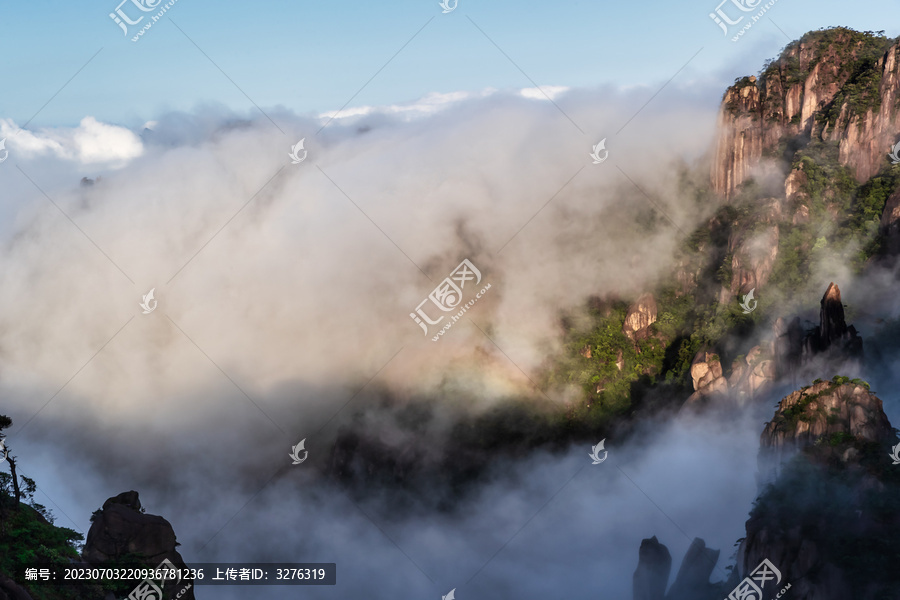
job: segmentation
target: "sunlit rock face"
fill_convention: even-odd
[[[880,443],[889,441],[893,436],[892,428],[883,410],[883,402],[862,384],[850,383],[839,385],[831,381],[823,381],[794,392],[780,402],[772,421],[767,423],[760,440],[759,470],[761,484],[772,482],[781,474],[784,464],[803,448],[814,445],[818,439],[835,435],[851,436],[859,441]]]
[[[636,339],[637,337],[646,336],[649,326],[657,321],[657,315],[658,311],[657,304],[652,294],[647,293],[642,295],[635,303],[629,306],[623,326],[623,332],[631,339]]]
[[[886,152],[895,141],[900,110],[896,101],[900,95],[898,69],[898,43],[885,47],[860,40],[858,34],[840,29],[826,32],[813,32],[788,46],[779,58],[767,67],[759,80],[753,76],[740,79],[725,92],[719,115],[719,134],[711,175],[715,191],[726,198],[732,197],[740,185],[750,178],[765,156],[782,157],[777,155],[812,139],[837,143],[839,163],[850,168],[858,181],[863,182],[875,175],[884,164]],[[796,194],[798,175],[792,174],[786,183],[786,194],[789,199]],[[877,57],[863,78],[859,72],[860,60],[872,56]]]

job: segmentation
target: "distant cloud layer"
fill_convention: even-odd
[[[329,111],[321,114],[321,118],[332,119],[345,119],[374,114],[395,115],[410,119],[428,116],[449,108],[462,101],[484,98],[501,93],[496,88],[487,88],[478,92],[465,92],[435,93],[429,94],[415,101],[384,106],[357,106],[342,110]],[[515,93],[526,99],[545,101],[551,101],[570,90],[567,86],[542,86],[522,89]]]
[[[7,138],[7,147],[22,160],[43,156],[52,156],[63,160],[76,162],[86,166],[104,166],[108,168],[119,168],[143,154],[143,145],[139,136],[126,128],[99,122],[93,117],[88,116],[82,119],[78,127],[71,128],[59,127],[32,131],[20,129],[14,122],[8,119],[0,119],[0,137]]]

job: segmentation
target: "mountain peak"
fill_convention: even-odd
[[[883,166],[887,150],[893,143],[899,120],[900,76],[898,72],[899,44],[877,33],[859,32],[845,28],[833,28],[811,32],[786,46],[779,57],[767,63],[758,78],[750,76],[740,78],[725,92],[719,117],[719,136],[711,175],[715,192],[730,199],[739,186],[750,178],[764,157],[781,160],[790,166],[797,151],[813,141],[837,144],[839,164],[849,167],[859,182],[869,179]]]
[[[738,548],[736,571],[740,579],[766,558],[778,567],[785,585],[790,585],[791,597],[819,600],[838,598],[895,598],[900,582],[893,551],[900,528],[898,516],[899,479],[888,455],[895,436],[879,400],[862,381],[837,376],[830,382],[818,381],[785,397],[760,438],[759,471],[766,484],[746,523],[746,536]]]
[[[796,391],[781,400],[772,420],[766,426],[760,438],[759,471],[759,481],[761,485],[773,481],[781,471],[783,464],[803,449],[825,443],[832,445],[851,441],[885,443],[893,439],[893,429],[883,409],[882,401],[870,390],[866,381],[837,376],[830,381],[818,380],[811,385]]]

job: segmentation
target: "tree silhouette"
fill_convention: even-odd
[[[13,510],[18,510],[21,496],[21,492],[19,486],[15,458],[9,455],[9,449],[7,446],[6,451],[6,460],[10,466],[11,478],[13,486],[15,502],[14,503]],[[9,428],[12,424],[12,419],[5,415],[0,415],[0,439],[4,438],[3,430]]]

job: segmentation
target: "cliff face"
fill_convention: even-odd
[[[717,600],[740,597],[745,578],[757,578],[766,599],[789,590],[789,597],[799,600],[895,600],[900,598],[900,571],[896,567],[896,542],[900,535],[900,471],[890,455],[896,437],[879,400],[865,383],[838,376],[832,382],[817,382],[785,397],[761,435],[759,457],[761,490],[746,524],[746,536],[739,544],[736,566],[726,581],[708,583],[719,552],[705,548],[702,540],[695,540],[685,557],[675,582],[666,595],[663,584],[670,572],[671,560],[667,549],[654,538],[642,541],[638,565],[633,578],[634,600]],[[758,576],[763,564],[779,573],[763,582]]]
[[[646,337],[649,326],[657,320],[658,307],[652,294],[647,293],[640,296],[636,302],[629,306],[623,326],[623,331],[631,340],[641,336]]]
[[[883,443],[893,438],[891,426],[883,410],[882,402],[861,383],[848,383],[840,385],[834,381],[817,383],[794,392],[780,401],[772,422],[767,423],[760,440],[759,470],[761,483],[773,482],[781,472],[784,464],[801,449],[811,446],[820,438],[838,436],[838,439],[848,436],[863,442]]]
[[[763,150],[763,129],[761,125],[759,113],[761,108],[760,93],[755,75],[747,79],[747,85],[735,84],[726,91],[717,121],[717,129],[719,134],[711,176],[714,191],[729,198],[738,186],[749,177],[752,168],[759,164]]]
[[[750,348],[746,355],[733,360],[730,374],[726,375],[718,355],[703,349],[694,356],[690,371],[695,392],[685,401],[684,407],[703,405],[705,401],[730,395],[739,400],[751,399],[780,378],[787,376],[797,377],[809,371],[819,372],[822,359],[831,364],[856,370],[863,356],[863,341],[854,326],[846,323],[840,288],[831,282],[821,300],[819,326],[806,330],[797,316],[789,322],[782,318],[777,319],[773,327],[774,338],[772,342]]]
[[[711,175],[714,191],[727,198],[733,196],[738,186],[749,178],[764,156],[789,160],[791,152],[813,139],[838,143],[840,163],[851,168],[858,182],[869,180],[885,163],[886,155],[895,139],[900,111],[896,101],[900,95],[900,75],[898,71],[899,43],[888,46],[883,38],[842,29],[811,33],[788,45],[780,57],[766,68],[759,79],[754,76],[742,78],[725,92],[718,119],[719,133]],[[791,196],[793,182],[787,181],[786,195]]]
[[[767,284],[774,268],[778,253],[780,234],[779,224],[782,219],[782,209],[780,200],[776,198],[769,198],[764,201],[764,206],[755,230],[750,231],[740,228],[734,228],[729,237],[728,246],[728,253],[731,257],[730,268],[732,275],[730,282],[725,282],[721,291],[719,300],[723,305],[739,295],[747,294],[754,289],[758,290]]]
[[[724,374],[719,357],[704,350],[700,351],[695,357],[690,370],[695,391],[686,401],[682,408],[695,407],[702,407],[706,401],[724,398],[730,395],[740,402],[754,398],[760,392],[768,388],[776,378],[776,367],[769,350],[757,345],[751,348],[746,355],[735,359],[731,367],[731,373],[727,378]]]
[[[688,314],[705,327],[716,317],[728,334],[708,328],[709,335],[679,347],[679,365],[687,365],[694,392],[683,406],[697,410],[727,399],[768,397],[759,391],[791,381],[865,372],[862,339],[845,314],[840,287],[820,278],[837,263],[856,273],[898,265],[890,256],[900,254],[900,164],[892,166],[887,156],[900,134],[900,44],[881,35],[837,28],[808,34],[763,68],[759,76],[740,79],[724,93],[711,178],[715,193],[727,199],[705,225],[692,234],[670,284],[674,297],[691,296],[705,309]],[[784,398],[761,434],[758,461],[759,496],[752,509],[730,578],[718,584],[708,584],[708,572],[699,571],[665,594],[659,582],[671,572],[667,551],[655,538],[644,540],[634,581],[635,600],[659,600],[745,597],[747,579],[770,567],[779,571],[759,598],[787,597],[802,600],[900,600],[896,544],[900,536],[900,469],[890,456],[898,440],[879,399],[862,380],[838,376],[829,381],[818,380]],[[663,293],[656,293],[661,331],[679,306]],[[873,361],[880,361],[876,334],[869,334],[865,355]],[[850,301],[868,292],[864,283],[852,290]],[[817,320],[808,302],[820,299]],[[895,328],[877,336],[897,338]],[[774,335],[758,334],[774,324]]]
[[[82,554],[83,560],[93,566],[101,566],[105,564],[115,564],[119,560],[127,559],[138,560],[147,568],[156,568],[165,558],[176,566],[184,568],[185,564],[176,547],[176,536],[170,523],[162,517],[143,513],[137,491],[129,491],[108,499],[95,516],[87,537]],[[194,600],[193,586],[187,581],[168,583],[164,589],[167,597],[177,596],[182,600]]]
[[[746,537],[739,547],[737,571],[741,579],[766,558],[778,567],[785,583],[791,583],[791,597],[806,600],[834,600],[846,598],[869,600],[898,597],[900,575],[894,562],[896,538],[900,533],[900,476],[888,455],[895,437],[880,400],[862,383],[846,382],[844,377],[832,382],[821,382],[795,392],[783,399],[761,436],[759,462],[763,490],[746,525]]]

